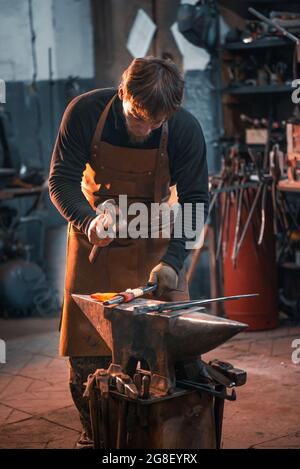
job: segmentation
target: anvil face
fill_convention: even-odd
[[[204,308],[196,307],[182,310],[182,314],[178,315],[178,310],[172,318],[172,312],[162,314],[153,312],[143,314],[139,314],[133,309],[138,306],[144,306],[163,302],[139,298],[131,302],[112,307],[104,307],[102,303],[97,301],[86,295],[73,295],[72,297],[112,351],[113,362],[119,364],[127,374],[134,372],[136,362],[142,360],[147,363],[151,372],[172,380],[173,367],[177,361],[184,361],[197,357],[217,347],[248,326],[244,324],[204,313]]]

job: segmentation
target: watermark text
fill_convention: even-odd
[[[0,104],[5,104],[6,102],[6,85],[4,80],[0,79]]]
[[[300,362],[300,338],[296,339],[295,338],[292,342],[291,347],[295,349],[292,353],[291,358],[293,363],[295,364],[299,364]]]
[[[0,363],[6,363],[6,344],[4,340],[0,339]]]
[[[105,230],[101,229],[97,233],[100,238],[110,237],[111,238],[129,238],[133,239],[142,238],[167,238],[184,239],[186,249],[196,249],[202,246],[204,239],[204,224],[205,220],[203,203],[185,203],[181,204],[177,203],[170,205],[166,202],[159,203],[155,202],[146,204],[142,202],[128,203],[127,195],[121,194],[118,198],[118,202],[108,200],[98,206],[97,213],[105,213],[109,215],[109,225]]]

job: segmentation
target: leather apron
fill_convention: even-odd
[[[88,294],[96,292],[118,292],[146,284],[151,270],[157,265],[167,249],[169,238],[117,238],[108,246],[100,249],[95,262],[90,264],[89,256],[92,246],[86,235],[69,223],[68,230],[65,286],[60,339],[60,354],[64,356],[88,356],[111,355],[111,351],[71,297],[71,293]],[[97,125],[91,144],[91,157],[83,174],[81,190],[93,208],[106,199],[113,198],[117,201],[120,194],[126,194],[128,198],[128,206],[135,201],[146,203],[168,201],[170,194],[170,180],[169,161],[167,153],[168,128],[167,123],[163,124],[159,149],[140,149],[115,146],[101,140],[102,133],[107,116],[115,96],[114,96],[103,111]],[[189,298],[187,282],[184,269],[179,274],[178,288],[157,299],[175,301]]]

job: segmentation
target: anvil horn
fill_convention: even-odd
[[[200,312],[198,307],[198,312],[187,311],[171,322],[168,337],[168,344],[173,357],[177,360],[183,357],[192,357],[206,353],[222,344],[240,332],[248,327],[246,324]]]

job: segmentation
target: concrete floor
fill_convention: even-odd
[[[57,330],[58,319],[51,319],[28,319],[20,321],[0,320],[0,336],[7,341],[7,363],[0,365],[0,448],[73,448],[80,432],[79,420],[68,391],[68,360],[57,356],[59,336]],[[243,333],[206,355],[204,359],[209,360],[215,358],[232,362],[235,366],[246,370],[248,374],[248,384],[237,389],[237,402],[226,401],[223,432],[223,448],[300,448],[300,364],[293,364],[291,358],[293,338],[300,338],[300,327],[281,327],[272,331],[253,333]]]

